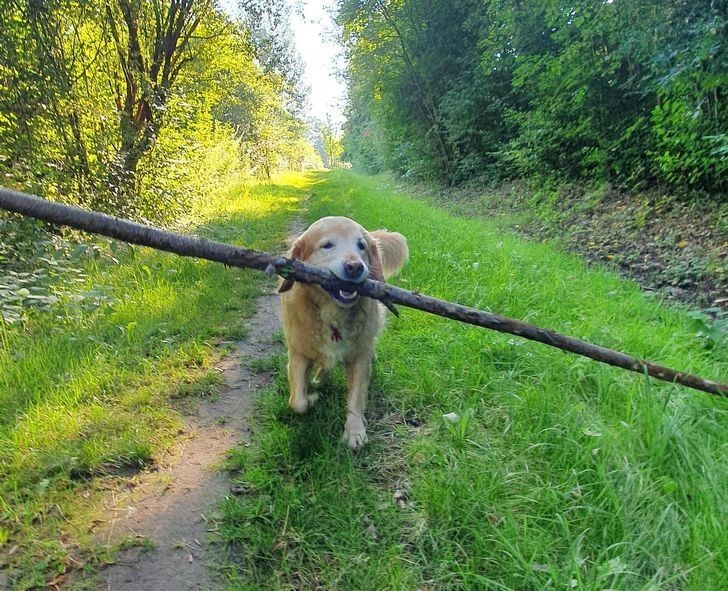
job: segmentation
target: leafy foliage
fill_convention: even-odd
[[[116,0],[100,3],[59,0],[32,2],[0,0],[0,153],[0,172],[3,184],[46,197],[168,226],[185,220],[199,202],[210,201],[245,176],[269,177],[278,170],[320,166],[320,161],[305,139],[305,127],[301,120],[296,60],[263,60],[266,47],[242,20],[235,21],[210,0]],[[25,321],[34,309],[48,310],[59,303],[93,307],[105,296],[95,289],[72,289],[86,277],[79,269],[101,250],[108,251],[108,243],[88,241],[85,246],[69,246],[69,233],[0,214],[0,323]],[[261,6],[256,14],[277,8]]]
[[[728,75],[725,38],[728,19],[725,3],[642,0],[636,2],[580,0],[525,0],[520,2],[460,0],[340,0],[338,16],[349,58],[350,91],[345,142],[346,157],[359,167],[375,171],[387,168],[400,174],[456,182],[483,175],[495,178],[526,176],[556,176],[604,181],[633,186],[659,182],[674,189],[695,189],[716,194],[726,189],[728,112],[724,91]]]
[[[193,199],[241,174],[269,174],[285,167],[301,167],[305,131],[294,96],[300,94],[295,59],[273,64],[262,58],[265,48],[243,20],[235,21],[212,0],[115,0],[103,3],[57,0],[46,2],[23,2],[0,0],[0,171],[6,184],[51,198],[89,206],[133,218],[168,223],[177,220]]]
[[[119,251],[127,248],[103,239],[77,241],[78,234],[70,233],[66,236],[47,230],[43,224],[16,216],[0,215],[0,233],[3,237],[0,247],[0,324],[12,324],[27,320],[34,312],[51,312],[58,306],[90,312],[111,301],[107,288],[103,285],[87,286],[87,273],[82,269],[103,254],[113,262]]]

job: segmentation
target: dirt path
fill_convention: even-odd
[[[269,383],[270,375],[253,373],[250,368],[251,362],[268,356],[280,346],[272,340],[279,327],[279,300],[272,281],[257,301],[257,310],[248,323],[250,331],[245,340],[235,343],[235,350],[216,366],[223,373],[225,386],[216,401],[200,401],[198,414],[187,421],[184,440],[157,466],[158,471],[141,473],[128,480],[129,488],[113,497],[106,509],[110,515],[116,515],[98,535],[107,542],[137,536],[140,543],[148,539],[151,544],[136,546],[118,553],[115,563],[101,571],[99,589],[115,591],[174,591],[214,589],[218,587],[211,567],[215,561],[215,554],[206,541],[208,525],[205,514],[211,511],[229,491],[230,483],[226,475],[217,469],[226,452],[247,437],[252,394]]]

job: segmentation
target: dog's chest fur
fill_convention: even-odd
[[[317,361],[324,369],[328,369],[345,360],[353,348],[361,345],[365,324],[366,313],[360,301],[350,308],[327,306],[320,307],[320,334],[318,340],[318,357]]]
[[[284,294],[282,310],[287,341],[288,345],[311,360],[323,369],[327,370],[353,356],[373,351],[375,338],[383,323],[383,315],[377,302],[367,298],[360,298],[352,307],[342,307],[337,304],[323,291],[314,287],[297,284],[291,291]]]

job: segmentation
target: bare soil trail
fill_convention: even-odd
[[[216,365],[223,375],[224,385],[216,399],[200,401],[197,414],[187,419],[184,439],[150,471],[139,473],[126,481],[127,488],[109,498],[106,513],[113,516],[96,532],[101,540],[110,543],[122,539],[138,538],[138,544],[117,554],[116,561],[99,572],[99,589],[113,591],[173,591],[217,589],[214,574],[215,550],[207,540],[208,529],[213,526],[205,516],[231,491],[228,477],[218,469],[228,450],[247,438],[252,395],[269,383],[271,375],[252,372],[251,362],[268,357],[281,345],[273,341],[279,328],[279,300],[272,280],[258,298],[256,312],[248,322],[249,332],[244,340],[234,343],[234,350]]]

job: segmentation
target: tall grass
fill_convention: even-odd
[[[724,588],[728,573],[728,465],[728,408],[723,400],[650,380],[533,343],[403,309],[400,319],[391,319],[379,344],[369,408],[371,443],[360,456],[352,456],[338,443],[344,416],[344,381],[338,373],[311,414],[294,418],[285,407],[285,377],[259,399],[259,424],[253,446],[236,451],[230,464],[247,493],[224,503],[221,536],[237,550],[226,571],[230,589],[444,589],[711,590]],[[412,256],[397,282],[405,287],[518,318],[724,382],[728,374],[728,345],[724,336],[707,340],[688,313],[665,306],[609,272],[588,268],[577,258],[548,245],[521,240],[480,219],[459,218],[385,188],[378,180],[339,171],[322,176],[313,187],[306,214],[310,221],[325,215],[347,215],[371,229],[387,227],[407,235]]]
[[[22,589],[43,585],[78,560],[93,560],[94,546],[84,533],[101,506],[96,492],[104,476],[150,464],[172,441],[183,421],[172,400],[185,385],[201,379],[216,356],[214,345],[221,340],[238,338],[246,333],[245,318],[250,314],[262,280],[258,275],[199,260],[126,247],[88,264],[75,291],[100,290],[106,295],[97,308],[78,305],[71,290],[52,311],[33,314],[24,325],[0,325],[0,563],[8,563],[15,588]],[[197,212],[189,228],[210,237],[257,248],[280,249],[290,219],[298,209],[304,178],[282,178],[277,185],[238,186],[218,195]]]

